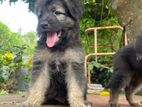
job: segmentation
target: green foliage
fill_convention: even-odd
[[[110,6],[109,1],[110,0],[82,0],[82,1],[84,4],[84,12],[82,18],[81,16],[80,24],[80,28],[82,40],[83,48],[84,46],[85,53],[88,53],[86,54],[93,52],[93,49],[88,47],[85,35],[85,30],[90,27],[105,26],[116,25],[120,25],[118,24],[118,20],[117,18],[113,13]],[[101,37],[101,42],[99,43],[104,43],[108,37],[108,36],[98,36]],[[93,44],[94,40],[93,42],[93,35],[92,33],[90,37],[89,35],[90,40],[89,38],[90,44]],[[106,32],[103,32],[99,35],[106,35],[106,33]],[[109,32],[110,33],[107,33],[107,35],[109,34],[110,35],[115,35],[113,34]],[[114,36],[110,36],[112,37]]]
[[[108,85],[112,70],[112,68],[108,68],[103,66],[99,63],[97,63],[97,62],[93,60],[89,62],[91,63],[88,64],[88,70],[90,71],[91,75],[91,82],[94,83],[98,84],[102,84],[103,87],[107,87]]]
[[[28,46],[26,50],[25,51],[26,54],[29,55],[33,53],[36,45],[36,33],[34,32],[29,32],[27,33],[23,35],[22,34],[23,41],[24,43],[22,44],[26,44]]]
[[[35,46],[36,40],[35,33],[33,32],[28,32],[27,34],[21,35],[21,34],[10,31],[10,30],[6,25],[1,22],[0,23],[0,89],[7,90],[16,89],[16,85],[17,85],[19,81],[28,82],[30,79],[29,73],[23,75],[21,72],[22,69],[27,69],[27,71],[29,70],[31,63],[32,56],[31,56],[33,52]],[[25,55],[27,58],[27,60],[24,59]],[[30,57],[27,57],[28,56]]]
[[[3,95],[7,95],[8,93],[8,92],[4,90],[0,90],[0,96]]]
[[[12,49],[11,48],[11,46],[12,44],[17,45],[21,44],[20,39],[18,34],[16,33],[11,32],[9,28],[4,24],[1,22],[0,23],[0,53],[2,53],[6,50]]]
[[[91,61],[88,65],[88,69],[92,74],[94,66],[97,68],[100,68],[100,64],[95,61]]]
[[[25,54],[32,54],[36,43],[36,38],[35,34],[36,36],[35,32],[28,32],[27,34],[21,35],[21,34],[10,31],[10,30],[6,25],[1,22],[0,23],[0,53],[5,53],[13,48],[13,46],[20,46],[25,44],[29,46],[26,48],[26,50]]]
[[[16,85],[18,81],[14,80],[18,78],[20,78],[18,77],[17,76],[18,72],[20,72],[21,68],[25,67],[25,62],[24,64],[23,57],[24,51],[26,48],[26,46],[24,45],[20,46],[15,46],[8,52],[4,54],[1,54],[0,57],[0,89],[10,90],[15,88]],[[28,75],[20,75],[21,80],[22,78],[23,80],[24,81],[30,80],[29,79]]]
[[[81,16],[80,24],[81,34],[83,46],[86,54],[92,53],[94,52],[94,48],[93,47],[89,47],[86,39],[84,31],[88,28],[93,27],[105,26],[120,25],[118,24],[118,20],[117,18],[112,11],[109,2],[109,0],[82,0],[82,1],[84,4],[84,13],[82,17]],[[97,59],[98,62],[96,62],[95,58],[92,58],[88,63],[88,72],[91,72],[91,82],[96,83],[100,83],[104,86],[107,86],[107,84],[111,74],[111,69],[109,69],[112,65],[112,56],[99,56]],[[113,31],[107,30],[100,30],[98,33],[98,52],[112,52],[119,48],[121,40],[122,40],[121,35],[122,35],[122,31],[118,30],[111,30]],[[93,33],[89,33],[88,36],[90,45],[94,45],[94,35]],[[104,65],[108,67],[108,68],[107,68],[101,65]]]

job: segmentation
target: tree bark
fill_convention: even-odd
[[[142,36],[142,0],[110,0],[112,8],[116,13],[116,14],[118,17],[119,22],[121,26],[125,27],[126,32],[128,36],[129,42],[133,41],[134,39],[135,41],[136,36]]]

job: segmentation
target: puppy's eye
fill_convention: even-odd
[[[59,11],[55,11],[52,13],[56,16],[61,15],[65,15],[65,13]]]

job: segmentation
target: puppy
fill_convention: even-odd
[[[44,104],[61,104],[70,105],[70,107],[91,107],[91,105],[86,101],[87,85],[86,79],[84,73],[84,56],[80,38],[79,33],[79,19],[81,15],[82,11],[82,3],[78,0],[36,0],[31,4],[32,10],[38,17],[38,22],[37,31],[39,35],[39,41],[38,41],[33,60],[31,71],[31,81],[30,86],[29,95],[26,101],[21,106],[28,107],[38,107]]]
[[[111,91],[110,95],[110,99],[109,101],[110,107],[118,107],[118,100],[119,94],[122,88],[126,91],[125,92],[126,98],[131,106],[137,107],[141,107],[142,105],[138,103],[137,103],[133,100],[133,96],[136,92],[142,88],[142,62],[141,58],[139,58],[137,57],[137,53],[141,54],[141,44],[138,44],[141,42],[135,41],[137,42],[128,45],[124,47],[119,49],[116,53],[113,60],[113,73],[110,82],[109,86]],[[136,39],[140,39],[142,38],[141,36]],[[139,47],[139,52],[137,52],[138,50]],[[141,56],[140,54],[139,56]]]

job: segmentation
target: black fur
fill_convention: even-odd
[[[142,59],[137,59],[137,52],[139,48],[140,52],[142,47],[136,47],[136,44],[140,46],[142,44],[134,43],[132,44],[130,44],[118,50],[115,55],[113,61],[113,72],[109,86],[111,91],[110,98],[110,103],[111,107],[118,107],[118,96],[121,91],[122,87],[125,91],[126,97],[130,105],[138,107],[138,103],[134,102],[133,97],[132,95],[136,93],[142,84]],[[138,37],[138,39],[140,38],[142,37]]]

